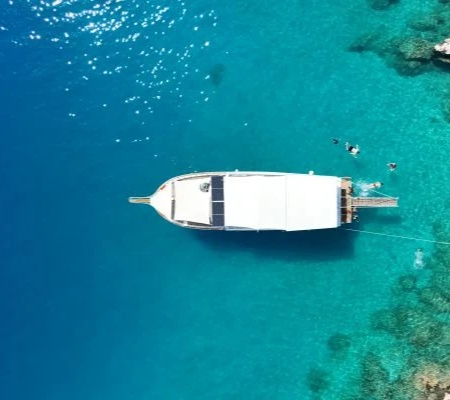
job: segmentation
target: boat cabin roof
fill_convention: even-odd
[[[236,227],[242,227],[259,230],[270,229],[283,230],[287,231],[332,228],[339,226],[340,222],[340,178],[334,177],[297,174],[285,174],[287,175],[231,176],[224,176],[225,226]]]
[[[340,199],[341,179],[337,177],[299,174],[253,174],[232,173],[220,176],[208,176],[192,177],[175,181],[173,185],[174,211],[173,218],[178,221],[187,221],[195,223],[230,228],[241,228],[259,230],[287,230],[285,231],[333,228],[340,226]]]

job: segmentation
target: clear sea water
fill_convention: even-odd
[[[370,314],[387,303],[393,282],[402,274],[414,273],[413,260],[417,242],[339,230],[295,233],[215,233],[184,230],[168,224],[149,208],[128,205],[127,196],[151,194],[166,179],[183,173],[206,170],[262,170],[351,176],[357,181],[383,180],[385,192],[400,197],[401,209],[362,212],[357,229],[432,239],[431,224],[446,204],[449,194],[448,153],[450,149],[450,128],[441,115],[442,94],[450,84],[450,76],[438,71],[414,77],[400,76],[373,53],[348,53],[347,46],[369,26],[387,26],[394,32],[402,29],[408,16],[431,9],[438,1],[405,0],[386,11],[374,12],[364,0],[282,1],[129,0],[85,1],[3,0],[0,4],[0,85],[2,96],[0,112],[1,239],[0,296],[0,399],[135,399],[310,399],[305,377],[310,366],[327,366],[327,339],[334,333],[366,332]],[[361,156],[354,160],[342,147],[345,140],[361,145]],[[398,170],[390,175],[385,165],[394,160]],[[331,137],[341,138],[340,146],[331,144]],[[428,255],[433,247],[421,243]]]

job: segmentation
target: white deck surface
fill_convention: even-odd
[[[171,218],[171,196],[172,198],[171,189],[171,185],[167,184],[162,190],[159,190],[152,195],[150,202],[153,207],[161,214],[165,217],[169,219]]]
[[[200,185],[203,183],[210,183],[212,180],[208,177],[202,177],[200,178],[193,178],[175,182],[174,186],[175,204],[175,220],[180,221],[186,221],[206,224],[210,224],[211,206],[211,191],[206,192],[200,191]]]
[[[332,228],[338,227],[340,223],[339,200],[341,179],[336,177],[296,174],[277,176],[228,176],[224,177],[225,225],[229,227],[240,227],[259,230],[276,229],[289,231]]]

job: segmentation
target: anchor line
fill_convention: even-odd
[[[397,238],[402,239],[419,241],[433,243],[446,245],[450,245],[450,242],[432,240],[413,237],[400,235],[396,235],[377,232],[347,228],[341,228],[341,227],[338,229],[349,231],[358,232],[376,235]]]

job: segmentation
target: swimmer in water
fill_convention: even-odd
[[[378,181],[378,182],[371,183],[366,185],[365,188],[367,190],[374,189],[378,189],[382,187],[383,185],[383,183]]]
[[[333,136],[332,141],[333,144],[338,144],[339,143],[339,139],[338,138],[334,138]]]
[[[388,167],[390,172],[392,172],[396,170],[397,166],[397,164],[393,162],[391,162],[387,164]]]
[[[417,269],[419,269],[423,268],[425,264],[423,259],[424,253],[423,254],[423,249],[419,248],[418,248],[415,253],[414,267]]]
[[[360,149],[358,144],[357,144],[354,146],[349,144],[349,142],[346,142],[345,145],[346,150],[353,156],[356,158],[359,153],[360,153]]]

